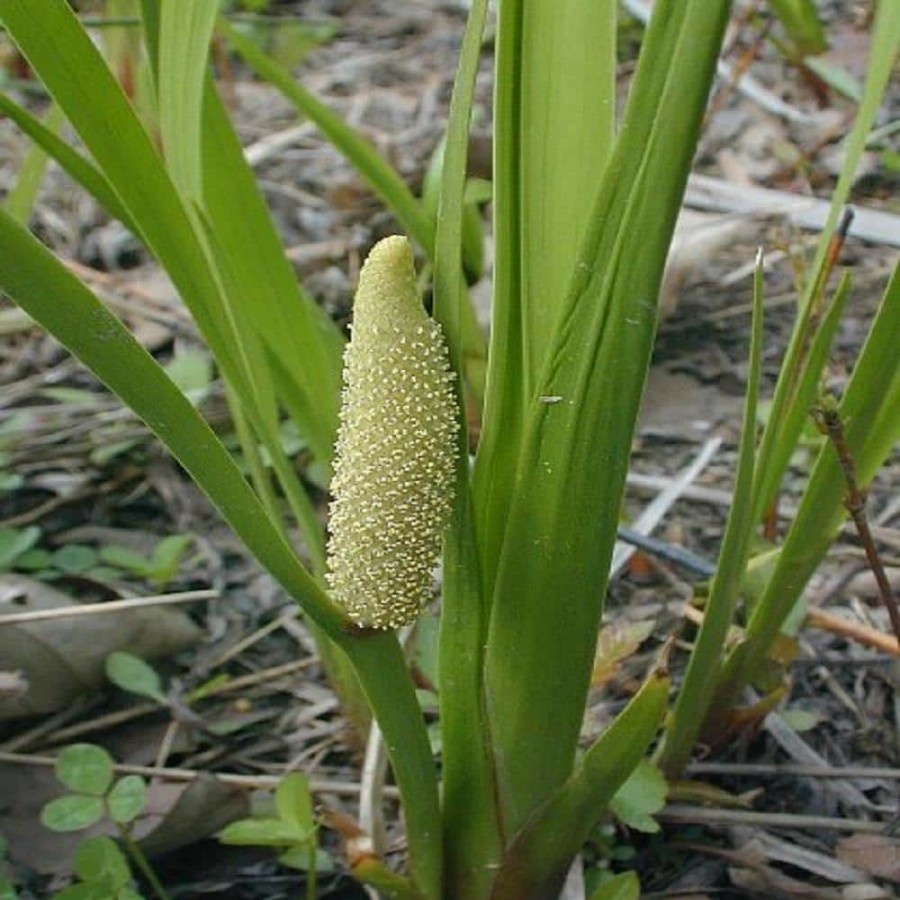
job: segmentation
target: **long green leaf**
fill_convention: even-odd
[[[483,652],[487,628],[487,609],[481,589],[480,562],[475,532],[469,476],[467,427],[463,417],[458,437],[456,495],[452,518],[444,542],[444,571],[440,633],[440,689],[442,749],[442,810],[444,834],[445,887],[449,895],[477,900],[486,897],[503,849],[484,703]],[[462,276],[462,253],[465,179],[469,129],[482,36],[488,9],[488,0],[475,0],[469,14],[451,104],[437,216],[434,279],[434,313],[449,339],[451,359],[457,372],[462,373],[461,320],[468,302]]]
[[[8,212],[21,223],[27,223],[33,209],[50,154],[38,144],[34,144],[24,158],[17,174],[16,182],[6,195],[4,205]],[[55,137],[64,122],[64,117],[58,106],[52,104],[46,114],[44,128]]]
[[[681,777],[713,698],[709,688],[718,676],[724,647],[745,573],[749,549],[754,527],[752,493],[756,439],[756,418],[762,355],[763,289],[762,252],[759,253],[753,287],[753,316],[748,379],[733,503],[730,508],[720,555],[702,625],[691,654],[675,707],[658,755],[660,767],[671,780]]]
[[[210,41],[220,0],[193,0],[189,3],[162,2],[161,6],[157,89],[159,109],[159,123],[168,172],[184,198],[200,203],[202,182],[201,167],[201,114]]]
[[[61,167],[72,178],[93,196],[107,212],[120,221],[135,235],[139,235],[139,230],[106,178],[102,173],[61,138],[26,110],[17,104],[4,94],[0,93],[0,111],[14,121],[35,143],[46,151]]]
[[[294,272],[283,251],[275,227],[212,82],[208,78],[203,110],[202,155],[204,209],[214,224],[216,236],[225,256],[234,261],[235,288],[268,358],[254,361],[259,367],[271,368],[279,397],[308,438],[316,457],[329,463],[337,424],[337,413],[340,391],[342,338],[330,320],[301,292]],[[280,361],[278,366],[271,364],[273,355]]]
[[[512,841],[496,880],[490,900],[540,900],[558,894],[566,868],[603,815],[616,792],[626,781],[641,759],[660,726],[667,707],[669,680],[665,673],[655,672],[623,711],[589,749],[577,770],[553,796],[532,815]]]
[[[654,10],[620,137],[604,176],[602,190],[540,378],[527,407],[522,452],[506,510],[507,523],[495,582],[486,661],[486,683],[501,801],[508,828],[516,828],[565,780],[572,767],[590,675],[633,432],[656,326],[656,299],[670,239],[691,162],[729,8],[726,0],[663,0]]]
[[[343,636],[350,626],[347,620],[306,572],[271,521],[223,445],[187,399],[125,327],[106,308],[33,237],[4,212],[0,210],[0,287],[85,364],[145,421],[202,488],[253,553],[331,635]]]
[[[219,29],[257,74],[277,87],[298,110],[312,120],[339,152],[343,154],[396,217],[404,231],[419,244],[430,260],[434,258],[434,222],[398,174],[373,147],[337,115],[296,83],[290,73],[222,19],[219,23]],[[462,367],[468,390],[466,396],[476,408],[480,407],[484,392],[485,372],[485,342],[471,305],[468,301],[463,307],[458,327],[459,342],[462,355]]]

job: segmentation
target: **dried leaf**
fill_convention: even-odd
[[[874,834],[856,834],[839,841],[837,847],[837,855],[840,860],[872,875],[900,884],[900,839]]]
[[[182,612],[166,606],[5,626],[0,623],[0,656],[6,669],[21,671],[29,690],[22,696],[0,695],[0,721],[49,713],[65,707],[81,694],[103,683],[105,658],[115,651],[126,651],[148,660],[173,654],[197,643],[202,631]],[[71,598],[40,581],[21,576],[7,575],[0,577],[0,597],[15,596],[15,603],[0,603],[0,622],[3,611],[18,612],[63,608],[77,605]]]
[[[242,788],[224,783],[209,775],[203,775],[188,784],[153,783],[148,787],[145,813],[136,820],[135,831],[140,840],[140,846],[149,857],[172,851],[211,836],[232,822],[249,815],[250,805],[247,792]]]
[[[636,652],[642,642],[652,634],[656,624],[653,620],[643,620],[633,623],[617,622],[604,626],[598,635],[597,648],[591,682],[592,688],[601,687],[614,677],[623,661]]]
[[[668,783],[668,801],[674,803],[688,803],[721,808],[737,808],[748,809],[752,808],[752,802],[758,791],[749,792],[741,795],[736,795],[716,786],[698,780],[681,780]]]

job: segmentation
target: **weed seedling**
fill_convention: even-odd
[[[289,773],[282,778],[275,793],[275,815],[244,819],[232,823],[219,833],[218,838],[224,844],[277,848],[280,852],[279,862],[283,865],[307,872],[306,900],[316,900],[316,872],[331,869],[331,858],[317,847],[317,827],[307,777],[300,773]]]
[[[132,834],[133,823],[144,808],[146,800],[146,783],[141,776],[129,775],[116,779],[113,759],[103,748],[90,744],[75,744],[64,749],[56,760],[55,775],[71,792],[47,803],[41,813],[41,823],[51,830],[59,832],[82,831],[106,819],[115,825],[126,853],[135,867],[146,880],[159,900],[168,900],[168,895]],[[131,889],[128,863],[117,845],[109,838],[85,840],[76,851],[75,870],[81,881],[59,895],[67,900],[111,898],[126,900],[139,896]]]

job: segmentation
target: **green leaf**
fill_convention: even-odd
[[[745,640],[734,649],[726,664],[719,693],[723,704],[734,700],[742,686],[768,657],[769,649],[846,518],[846,480],[831,442],[820,450],[807,487],[772,574],[747,626]],[[847,447],[854,461],[859,485],[866,487],[900,439],[900,358],[896,351],[896,338],[900,324],[900,266],[896,266],[840,405],[839,413],[844,424]],[[900,6],[897,21],[900,30]]]
[[[48,570],[52,569],[52,554],[46,550],[37,548],[22,554],[15,562],[15,568],[20,571],[35,571]]]
[[[278,857],[278,862],[282,865],[302,871],[309,871],[311,854],[309,846],[297,846],[287,850]],[[313,855],[315,870],[319,873],[327,873],[335,871],[335,864],[331,855],[326,851],[320,848],[315,848]]]
[[[341,380],[343,337],[333,323],[302,291],[293,268],[284,253],[276,228],[211,79],[206,85],[203,137],[203,177],[204,211],[215,229],[215,240],[223,265],[227,264],[234,297],[258,336],[258,340],[246,340],[243,348],[258,377],[267,373],[266,384],[257,384],[259,390],[277,388],[279,398],[304,433],[317,459],[329,467],[336,430]],[[277,423],[272,423],[273,433],[267,436],[270,452],[277,453],[276,439]]]
[[[399,175],[377,152],[373,147],[334,113],[295,82],[289,71],[280,66],[221,17],[216,27],[257,74],[278,88],[302,113],[313,121],[328,139],[355,167],[398,218],[405,232],[420,244],[430,256],[433,249],[433,230],[419,203]]]
[[[128,571],[140,576],[146,576],[150,568],[150,563],[147,557],[133,550],[121,546],[113,545],[101,548],[99,555],[102,560],[108,564],[122,570]]]
[[[23,529],[9,528],[0,530],[0,571],[9,569],[21,555],[32,549],[40,539],[42,532],[38,526],[29,526]]]
[[[844,68],[817,57],[806,57],[803,62],[805,67],[815,74],[834,90],[851,100],[857,103],[861,102],[863,95],[863,88],[859,81]]]
[[[509,392],[498,399],[513,415],[485,415],[483,436],[495,449],[505,442],[522,447],[517,461],[504,452],[476,458],[475,489],[482,511],[475,528],[484,551],[484,584],[493,595],[485,665],[486,701],[506,828],[515,832],[563,784],[570,773],[582,722],[637,415],[655,336],[659,285],[695,148],[730,8],[727,0],[672,0],[655,5],[616,145],[603,171],[599,194],[543,359],[526,398],[515,399],[523,384],[498,381]],[[524,325],[510,338],[504,325],[491,340],[514,360],[532,352],[523,345]],[[521,314],[511,282],[517,268],[501,277],[499,265],[514,266],[498,247],[496,285],[507,279],[500,303]],[[497,181],[498,216],[503,194]]]
[[[105,664],[105,672],[108,679],[123,690],[155,700],[163,705],[167,702],[161,679],[157,672],[147,663],[135,655],[121,651],[110,654],[107,658]]]
[[[104,804],[102,798],[74,794],[58,798],[47,803],[42,809],[40,819],[42,824],[52,831],[61,832],[79,831],[94,825],[102,819],[104,814]]]
[[[246,819],[231,823],[218,833],[217,837],[220,842],[227,845],[287,847],[300,843],[308,843],[310,834],[293,823],[274,818],[260,818],[258,819]]]
[[[459,416],[454,506],[444,545],[444,575],[438,653],[442,659],[438,677],[442,749],[446,879],[463,895],[485,895],[503,850],[497,794],[483,699],[483,668],[488,609],[481,583],[481,561],[474,525],[474,509],[469,474],[469,452],[466,415]],[[486,0],[472,2],[454,85],[442,164],[440,191],[436,204],[436,229],[434,255],[434,313],[448,341],[451,361],[460,377],[460,401],[466,376],[471,389],[470,367],[466,364],[465,317],[469,308],[462,277],[462,247],[464,231],[464,192],[469,130],[482,40],[488,8]]]
[[[645,833],[657,833],[661,827],[652,816],[664,807],[668,789],[667,781],[658,767],[647,760],[642,760],[610,802],[610,810],[622,824]]]
[[[153,581],[159,585],[165,585],[173,579],[184,554],[194,541],[194,536],[189,535],[169,535],[155,545],[150,557],[151,567],[150,576]]]
[[[0,900],[17,900],[18,895],[12,882],[0,876]]]
[[[884,94],[900,44],[900,3],[883,3],[878,5],[873,26],[869,61],[863,97],[852,130],[844,142],[845,152],[841,173],[832,194],[827,221],[819,240],[814,261],[773,398],[773,409],[762,439],[754,488],[755,519],[759,522],[777,497],[781,482],[803,427],[824,362],[827,345],[816,366],[807,365],[811,387],[799,384],[808,377],[804,366],[805,356],[815,356],[816,348],[807,349],[811,339],[819,340],[819,334],[811,335],[810,330],[820,316],[831,244],[842,211],[848,199],[858,165]],[[836,296],[832,306],[839,302]]]
[[[295,772],[283,776],[277,787],[275,796],[278,813],[283,821],[292,825],[301,833],[307,833],[311,838],[316,830],[313,801],[307,776],[301,773]]]
[[[76,873],[83,881],[97,883],[106,887],[111,895],[131,881],[130,867],[118,846],[110,837],[102,836],[86,839],[79,844],[74,854],[74,868]]]
[[[638,876],[633,872],[624,872],[616,875],[605,881],[594,891],[590,895],[588,900],[640,900],[640,882]]]
[[[814,0],[769,0],[769,4],[777,15],[791,40],[801,55],[821,53],[827,49],[828,45],[824,29],[820,21]]]
[[[207,394],[213,380],[213,364],[208,352],[198,349],[179,350],[165,366],[166,372],[172,380],[191,400],[195,405],[201,402]]]
[[[758,256],[753,288],[753,315],[751,331],[750,361],[734,495],[702,625],[683,680],[673,714],[670,718],[662,749],[658,754],[660,765],[671,780],[681,777],[713,699],[709,686],[715,682],[719,674],[729,629],[732,624],[739,592],[746,582],[749,552],[755,524],[752,492],[756,467],[756,431],[757,407],[762,366],[763,332],[763,257],[761,251]]]
[[[623,711],[589,749],[581,763],[562,786],[539,808],[512,840],[496,878],[492,900],[542,900],[559,881],[615,795],[640,763],[662,720],[667,706],[669,678],[660,671],[655,671]]]
[[[26,110],[0,92],[0,112],[9,117],[59,164],[63,170],[94,197],[108,213],[121,222],[136,235],[140,234],[129,213],[124,207],[103,173]]]
[[[62,750],[55,763],[55,774],[60,781],[72,790],[98,797],[103,796],[109,788],[114,776],[114,761],[106,750],[94,744],[81,743],[68,746]]]
[[[48,156],[44,149],[38,145],[31,147],[20,167],[15,185],[8,193],[5,200],[5,207],[14,217],[24,224],[28,222],[45,172]],[[45,121],[49,131],[57,133],[65,120],[59,107],[52,103],[46,114]]]
[[[174,182],[184,197],[194,202],[200,201],[202,195],[201,180],[201,110],[210,40],[219,4],[218,0],[195,0],[188,4],[161,3],[157,89],[159,112],[159,122],[167,168]]]
[[[95,565],[98,559],[98,553],[92,548],[84,545],[72,544],[63,547],[51,554],[50,561],[52,566],[67,574],[82,574]]]
[[[126,775],[116,782],[106,798],[110,818],[117,823],[124,824],[132,822],[144,809],[146,802],[147,784],[140,775]]]

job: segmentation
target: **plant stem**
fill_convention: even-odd
[[[866,514],[866,490],[859,487],[856,474],[856,465],[847,443],[843,423],[834,398],[826,397],[821,407],[812,410],[817,423],[833,444],[847,485],[846,507],[854,523],[879,589],[883,603],[888,613],[897,640],[900,645],[900,611],[873,539]]]
[[[158,900],[172,900],[169,896],[139,845],[133,838],[128,827],[121,823],[116,823],[120,835],[127,852],[135,865],[152,889]]]

